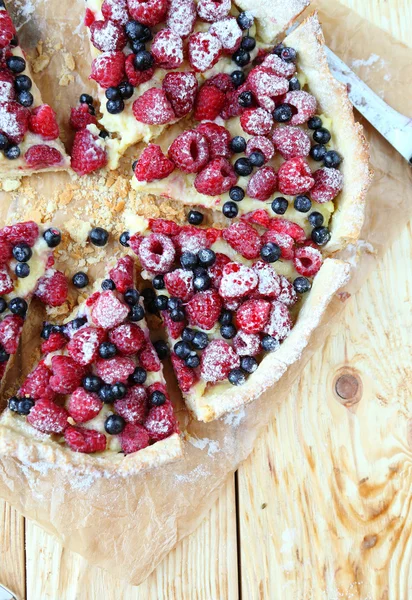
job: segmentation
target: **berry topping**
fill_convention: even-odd
[[[144,424],[145,428],[148,432],[152,441],[158,441],[168,437],[177,430],[177,425],[172,406],[168,401],[163,406],[155,406],[150,409],[148,416]]]
[[[309,136],[300,128],[289,126],[277,127],[274,131],[272,137],[273,142],[276,149],[286,160],[297,157],[305,157],[309,155],[311,145]]]
[[[126,24],[129,18],[127,8],[127,0],[104,0],[101,9],[104,18],[113,21],[122,25]]]
[[[193,30],[196,19],[196,5],[194,0],[170,0],[168,4],[168,10],[166,23],[169,28],[180,37],[184,38],[188,36]]]
[[[127,383],[128,378],[134,371],[135,365],[132,359],[125,357],[116,356],[108,359],[98,359],[96,362],[96,373],[106,384],[110,384],[112,385],[117,382]]]
[[[196,293],[186,306],[186,311],[190,325],[206,330],[212,329],[219,317],[222,306],[222,301],[218,293],[214,290],[208,290]]]
[[[19,397],[29,397],[37,401],[40,398],[52,401],[55,396],[55,392],[49,387],[49,381],[52,374],[50,370],[42,363],[41,362],[27,377],[19,391]]]
[[[262,108],[249,108],[241,115],[240,122],[243,130],[251,135],[265,135],[269,133],[273,124],[273,119],[270,113]]]
[[[133,260],[130,256],[126,256],[119,259],[115,267],[109,271],[109,276],[114,284],[115,288],[120,292],[124,294],[127,290],[133,288],[134,278],[134,264]]]
[[[294,255],[294,247],[295,245],[294,240],[291,236],[286,233],[279,231],[271,230],[266,232],[262,237],[262,240],[265,245],[269,244],[273,244],[277,246],[280,250],[281,257],[287,260],[292,260]]]
[[[70,125],[73,129],[77,131],[85,128],[90,124],[97,125],[97,120],[94,114],[90,113],[90,107],[87,103],[83,103],[76,107],[71,109],[70,121]]]
[[[275,54],[268,54],[264,59],[261,66],[279,77],[287,78],[289,79],[296,71],[296,65],[292,62],[288,63],[283,60]]]
[[[20,336],[24,322],[21,316],[15,315],[7,315],[0,324],[0,343],[3,348],[7,354],[14,354],[17,350],[19,342]]]
[[[219,21],[223,19],[229,13],[231,6],[230,0],[199,0],[197,7],[197,11],[200,18],[205,21],[212,22]]]
[[[239,49],[242,39],[242,32],[235,18],[233,17],[228,17],[221,20],[214,22],[209,31],[219,39],[222,45],[224,52],[230,54],[234,53],[235,51]]]
[[[239,330],[233,340],[233,345],[236,351],[239,356],[249,356],[249,357],[258,355],[261,351],[261,346],[260,339],[259,335],[247,333],[243,330]]]
[[[249,197],[264,201],[270,198],[270,197],[276,189],[277,179],[276,174],[273,168],[269,166],[267,166],[260,169],[253,174],[248,183],[247,190]]]
[[[14,284],[5,266],[0,266],[0,294],[3,295],[11,292],[14,288]]]
[[[100,411],[102,407],[102,402],[96,394],[86,392],[81,386],[73,392],[68,401],[67,409],[71,417],[78,423],[84,423],[94,418]]]
[[[177,269],[170,273],[167,273],[164,277],[165,283],[167,290],[172,297],[176,297],[185,302],[189,301],[194,294],[193,279],[193,272],[183,269]]]
[[[223,231],[223,238],[228,242],[230,246],[244,257],[248,259],[253,259],[258,257],[259,255],[262,243],[258,232],[248,224],[243,222],[236,222]]]
[[[168,99],[165,91],[157,88],[150,88],[135,100],[133,104],[133,113],[137,121],[152,125],[157,125],[169,123],[175,119],[175,115],[171,104]]]
[[[106,21],[95,21],[90,26],[90,30],[91,42],[96,48],[102,52],[110,52],[122,50],[126,44],[127,39],[121,24],[108,20]]]
[[[281,289],[280,293],[276,299],[281,302],[287,306],[293,306],[297,302],[298,298],[294,288],[292,284],[285,276],[281,275],[280,278],[280,285]]]
[[[15,81],[11,73],[4,71],[0,71],[0,101],[5,101],[14,100],[16,95],[15,86]],[[0,14],[1,17],[1,11]]]
[[[265,300],[260,300],[250,300],[243,303],[236,313],[236,321],[238,327],[247,333],[257,333],[263,330],[263,328],[268,320],[271,307],[270,303]]]
[[[318,169],[313,175],[315,183],[310,192],[312,199],[319,203],[324,203],[332,200],[339,194],[343,187],[343,175],[338,169],[323,167],[325,168]]]
[[[225,94],[215,86],[205,84],[200,89],[195,100],[194,113],[194,117],[197,121],[208,120],[213,120],[217,118],[223,107],[225,100]]]
[[[293,324],[287,307],[282,303],[276,300],[272,302],[272,304],[269,319],[264,328],[264,332],[280,341],[284,340],[288,336]]]
[[[221,280],[223,273],[223,269],[225,265],[231,262],[229,257],[224,254],[220,253],[216,253],[216,259],[214,263],[208,270],[213,286],[217,289],[219,288]]]
[[[0,49],[4,49],[9,45],[16,33],[12,20],[8,13],[4,8],[4,3],[3,7],[0,11]]]
[[[321,266],[322,262],[322,256],[319,250],[316,249],[309,246],[304,247],[296,249],[294,259],[294,266],[297,272],[301,275],[307,277],[313,277],[319,270]]]
[[[56,149],[46,145],[34,145],[27,150],[24,155],[25,160],[28,166],[34,168],[45,168],[60,165],[63,161],[63,157],[61,153]]]
[[[4,238],[13,245],[20,243],[24,243],[31,247],[34,246],[36,241],[39,236],[39,229],[37,224],[33,221],[28,221],[26,222],[19,223],[9,226],[5,226],[2,230],[2,238]]]
[[[280,167],[278,173],[278,188],[281,193],[288,195],[292,195],[303,194],[309,191],[314,185],[314,179],[308,163],[301,157],[286,160]]]
[[[222,44],[218,38],[210,33],[206,32],[197,32],[189,36],[188,50],[190,63],[194,70],[200,72],[204,72],[211,68],[218,60],[221,54],[222,48]],[[218,6],[222,6],[229,1],[225,0]],[[215,6],[214,2],[210,0],[205,1]]]
[[[91,327],[84,327],[75,333],[67,345],[68,354],[79,364],[85,366],[92,363],[97,358],[99,345],[102,343],[105,337],[105,333],[103,329]]]
[[[139,326],[133,323],[127,323],[120,325],[114,329],[109,334],[109,339],[123,355],[132,355],[141,350],[146,342],[145,334]]]
[[[206,165],[209,159],[209,147],[206,138],[198,132],[194,130],[190,130],[184,132],[177,137],[171,145],[169,149],[169,156],[179,169],[188,173],[197,173]]]
[[[212,159],[220,157],[229,158],[231,155],[229,144],[230,144],[230,134],[227,129],[215,123],[209,122],[199,123],[196,130],[198,132],[206,138],[209,146],[209,150],[210,158]]]
[[[232,166],[228,160],[223,158],[216,158],[211,161],[196,177],[194,184],[196,190],[200,193],[211,196],[217,196],[226,192],[234,185],[236,184],[237,178]]]
[[[144,347],[139,354],[139,361],[141,366],[147,371],[157,372],[161,370],[161,364],[157,354],[152,344],[148,342]]]
[[[136,385],[128,389],[126,396],[122,399],[116,401],[114,407],[118,414],[128,423],[139,424],[143,423],[148,413],[147,398],[147,393],[145,388],[141,385]]]
[[[30,131],[39,135],[46,140],[52,140],[58,138],[59,134],[59,127],[56,119],[56,115],[52,108],[49,105],[45,104],[34,109],[30,115],[29,126]]]
[[[173,73],[167,73],[163,79],[162,86],[171,105],[176,116],[177,117],[182,117],[189,113],[193,108],[198,87],[196,76],[193,72],[189,72],[185,73],[181,72],[177,72]]]
[[[51,360],[52,376],[49,381],[49,384],[52,389],[59,394],[68,394],[73,392],[76,388],[81,386],[83,375],[84,377],[84,367],[80,365],[68,356],[54,355]]]
[[[175,353],[171,353],[171,358],[172,364],[178,381],[179,387],[183,392],[188,392],[197,380],[197,376],[195,372],[192,368],[188,367],[183,359],[178,357]]]
[[[121,302],[116,296],[113,291],[108,290],[100,294],[93,306],[92,311],[92,317],[93,321],[96,325],[105,329],[110,329],[122,323],[127,317],[129,310],[128,306]]]
[[[181,37],[170,29],[165,28],[159,31],[155,36],[151,46],[151,50],[157,65],[166,69],[173,69],[179,67],[183,62],[183,42]]]
[[[246,156],[249,157],[253,154],[258,152],[262,154],[265,162],[269,161],[273,156],[275,152],[274,146],[270,140],[263,136],[253,136],[247,141],[246,150]]]
[[[258,277],[252,268],[242,264],[231,262],[226,265],[223,269],[223,273],[219,289],[220,295],[226,300],[238,299],[247,296],[256,289],[258,282]]]
[[[239,357],[230,345],[223,340],[212,340],[205,350],[203,351],[201,359],[201,377],[207,382],[215,383],[227,378],[231,369],[241,366]]]
[[[123,52],[119,51],[115,51],[111,52],[104,52],[92,61],[91,72],[89,78],[94,80],[103,88],[116,87],[123,81],[125,73],[125,56]]]
[[[171,240],[165,235],[158,233],[153,233],[144,238],[140,244],[138,251],[138,255],[143,268],[153,273],[167,273],[173,263],[175,256],[175,249]]]
[[[311,238],[313,242],[319,246],[322,246],[326,244],[330,241],[331,235],[330,230],[326,227],[318,227],[314,228],[311,234]]]
[[[106,447],[106,437],[104,434],[97,431],[81,427],[75,427],[69,425],[64,433],[65,440],[67,444],[73,451],[77,452],[88,453],[103,452]]]
[[[172,173],[175,167],[174,163],[165,156],[159,146],[155,144],[149,144],[143,151],[135,166],[134,173],[138,181],[146,181],[148,182],[165,178]]]
[[[0,132],[6,136],[9,141],[15,144],[20,144],[22,141],[28,129],[29,121],[29,116],[30,114],[28,110],[16,102],[11,101],[7,102],[0,102]]]
[[[317,106],[316,98],[310,94],[304,91],[293,91],[287,93],[285,97],[284,102],[292,106],[296,111],[291,120],[291,125],[299,125],[306,122],[316,114]]]
[[[287,93],[289,88],[289,81],[283,77],[279,77],[268,69],[262,66],[260,66],[253,69],[249,74],[247,80],[247,84],[249,88],[255,96],[260,106],[270,112],[272,112],[275,108],[275,101],[280,96]]]
[[[105,150],[103,141],[99,137],[94,135],[86,129],[76,132],[73,144],[71,159],[71,165],[74,171],[79,175],[85,175],[105,166],[107,162],[107,155]]]
[[[35,293],[38,298],[47,305],[55,307],[60,306],[67,300],[68,290],[68,283],[66,277],[62,272],[51,269],[49,269],[43,277],[39,279]]]
[[[27,420],[30,424],[41,432],[51,434],[51,433],[62,434],[68,425],[67,421],[68,413],[63,407],[58,406],[51,401],[44,399],[40,399],[35,404],[28,415]]]
[[[119,435],[122,451],[127,455],[136,452],[145,448],[149,445],[150,439],[149,433],[146,430],[142,425],[136,424],[128,423],[123,430]]]
[[[279,275],[276,272],[271,266],[262,261],[258,261],[252,267],[258,277],[257,291],[259,295],[267,298],[274,299],[278,297],[281,290]]]
[[[129,12],[133,19],[144,25],[151,27],[163,21],[167,11],[167,0],[127,0],[127,4]]]

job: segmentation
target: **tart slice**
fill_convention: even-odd
[[[163,318],[173,366],[182,393],[189,408],[199,420],[209,421],[237,409],[257,398],[282,376],[289,365],[297,360],[335,292],[349,279],[349,265],[333,259],[323,260],[322,254],[300,226],[283,218],[270,218],[263,212],[251,214],[223,229],[199,227],[191,225],[179,226],[173,222],[160,219],[146,221],[140,217],[130,220],[128,245],[137,254],[143,270],[141,275],[151,281],[157,295],[155,305]]]
[[[63,325],[45,324],[42,331],[41,360],[23,382],[16,395],[8,399],[8,405],[0,419],[0,451],[18,456],[29,453],[33,461],[44,460],[60,465],[73,465],[88,472],[107,474],[127,474],[156,466],[178,458],[182,452],[177,421],[166,388],[159,359],[150,340],[140,296],[136,288],[134,262],[130,255],[120,259],[108,274],[109,278],[101,281],[101,290],[95,292],[75,310]]]
[[[41,171],[52,171],[69,168],[69,161],[63,145],[59,139],[59,129],[53,109],[48,105],[43,103],[40,92],[32,78],[29,65],[18,42],[13,22],[2,1],[0,5],[0,179],[26,175]]]

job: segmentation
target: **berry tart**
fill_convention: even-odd
[[[30,175],[35,172],[60,170],[69,168],[69,161],[63,145],[59,139],[59,128],[54,110],[48,105],[43,103],[40,92],[33,80],[29,65],[19,44],[13,22],[5,7],[3,0],[0,0],[0,179],[6,179],[18,176]]]
[[[97,282],[95,291],[77,307],[63,325],[44,324],[42,330],[41,359],[25,379],[15,395],[8,399],[8,405],[0,419],[0,451],[28,457],[33,461],[43,460],[56,465],[66,464],[89,473],[128,474],[156,466],[180,458],[182,451],[177,420],[166,387],[160,360],[150,340],[142,299],[136,287],[134,259],[124,255],[110,271],[107,278]]]
[[[116,168],[120,157],[128,147],[140,141],[148,142],[156,137],[171,124],[189,115],[206,114],[208,119],[214,119],[224,108],[229,91],[235,96],[235,86],[240,87],[244,80],[242,68],[256,58],[266,46],[265,40],[271,40],[286,27],[291,20],[305,8],[307,0],[260,2],[258,6],[248,0],[239,3],[239,7],[230,0],[219,2],[212,0],[86,0],[85,24],[88,29],[91,44],[92,64],[90,78],[97,82],[102,115],[100,123],[103,127],[109,168]],[[88,129],[93,137],[89,139],[89,144],[95,143],[98,132],[88,125]],[[268,9],[277,18],[268,17]],[[87,134],[76,134],[85,138]]]

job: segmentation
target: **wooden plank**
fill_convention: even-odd
[[[25,599],[25,561],[24,538],[24,518],[14,509],[8,504],[0,499],[0,583],[6,586],[18,596],[19,600]]]

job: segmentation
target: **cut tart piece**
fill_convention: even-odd
[[[48,105],[43,103],[40,92],[33,80],[29,65],[18,42],[15,28],[2,0],[0,6],[0,179],[4,179],[26,175],[41,171],[54,171],[69,168],[69,160],[63,145],[59,139],[59,129],[53,109]]]
[[[128,147],[140,141],[148,142],[158,136],[169,125],[186,116],[192,111],[207,114],[207,119],[213,119],[226,110],[225,99],[229,91],[234,95],[236,90],[244,81],[243,67],[251,63],[274,37],[306,6],[307,0],[296,0],[289,4],[281,0],[272,0],[257,8],[250,0],[242,2],[241,9],[229,0],[218,2],[211,0],[86,0],[86,14],[85,23],[88,28],[93,61],[90,78],[95,80],[100,88],[98,94],[103,115],[99,122],[111,136],[105,138],[109,168],[116,168],[120,157]],[[267,19],[267,10],[278,17]],[[263,36],[255,36],[256,26]]]
[[[23,382],[16,395],[8,400],[8,405],[0,419],[0,452],[29,457],[34,462],[45,460],[52,464],[72,466],[88,473],[99,473],[103,475],[128,474],[150,468],[176,459],[181,456],[182,450],[177,421],[166,388],[160,361],[150,340],[141,297],[136,287],[134,261],[130,256],[125,256],[109,271],[107,279],[101,281],[101,288],[75,309],[64,325],[45,324],[42,331],[41,360]]]
[[[172,362],[179,385],[188,407],[199,420],[210,421],[255,399],[280,378],[290,364],[297,360],[319,322],[322,314],[335,292],[348,281],[350,266],[334,259],[323,260],[322,254],[300,226],[282,218],[271,218],[263,211],[249,215],[224,229],[198,227],[191,225],[181,226],[163,219],[146,220],[141,217],[130,218],[128,236],[123,234],[132,251],[136,253],[143,269],[142,276],[151,280],[157,295],[155,304],[164,320]]]

